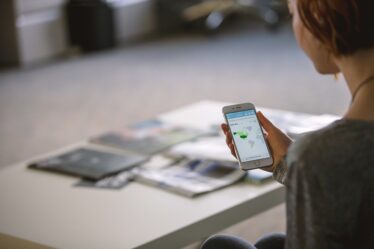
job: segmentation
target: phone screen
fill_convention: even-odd
[[[241,162],[245,162],[262,159],[271,157],[270,156],[261,128],[262,129],[257,118],[255,110],[245,110],[237,112],[227,113],[226,116],[236,147]]]

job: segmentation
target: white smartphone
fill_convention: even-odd
[[[240,165],[243,170],[247,170],[270,166],[273,164],[273,159],[266,141],[260,124],[257,117],[254,105],[250,103],[241,104],[226,106],[222,109],[226,122],[232,135],[235,149]]]

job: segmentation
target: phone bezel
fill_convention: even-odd
[[[262,130],[263,129],[261,129],[262,135],[265,141],[268,152],[270,156],[269,158],[265,158],[251,161],[243,162],[242,162],[238,152],[237,147],[235,143],[235,140],[233,140],[235,150],[240,166],[243,170],[249,170],[254,169],[271,166],[273,163],[273,158],[266,139]],[[230,133],[232,134],[231,128],[229,124],[227,119],[226,114],[230,113],[244,111],[249,110],[253,110],[256,112],[256,116],[258,123],[259,121],[257,115],[257,113],[255,107],[252,103],[244,103],[240,104],[225,106],[222,109],[225,121],[229,128]],[[260,123],[260,127],[262,127]]]

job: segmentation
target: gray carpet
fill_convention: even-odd
[[[243,27],[228,29],[213,37],[195,34],[175,35],[166,38],[156,39],[106,52],[82,57],[76,57],[20,70],[0,71],[0,168],[35,155],[67,145],[101,132],[145,119],[199,100],[208,99],[235,102],[251,101],[257,105],[303,112],[343,114],[349,100],[348,92],[343,82],[337,82],[330,76],[321,76],[314,72],[313,66],[298,48],[289,28],[284,28],[278,32],[271,33],[261,27],[247,25]],[[263,233],[273,231],[284,231],[284,205],[236,226],[228,231],[253,240]]]

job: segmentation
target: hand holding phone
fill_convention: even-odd
[[[272,154],[273,161],[273,165],[266,167],[267,166],[261,167],[261,169],[272,172],[274,170],[273,166],[276,166],[287,152],[289,145],[293,142],[290,138],[279,129],[275,126],[260,112],[258,112],[257,117],[261,124],[267,134],[265,136],[271,150]],[[221,127],[226,136],[226,142],[233,156],[237,157],[234,144],[233,137],[229,128],[228,124],[222,124]]]
[[[229,127],[230,133],[233,139],[235,151],[240,165],[243,170],[247,170],[271,166],[273,163],[273,159],[266,141],[261,127],[257,118],[256,111],[254,105],[250,103],[244,103],[242,104],[232,105],[223,107],[223,112],[226,122]]]

